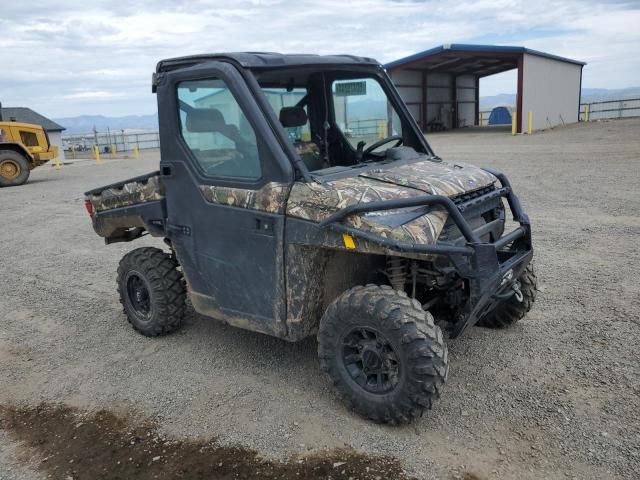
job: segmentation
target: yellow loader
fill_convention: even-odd
[[[31,170],[53,159],[58,157],[58,146],[51,146],[47,133],[41,125],[13,122],[14,121],[5,122],[0,118],[0,187],[22,185],[28,180]]]

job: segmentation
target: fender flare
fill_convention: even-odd
[[[33,156],[22,144],[15,142],[0,142],[0,150],[10,150],[22,155],[28,160],[31,166],[35,165],[34,164],[35,160]]]

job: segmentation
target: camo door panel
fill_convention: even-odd
[[[287,197],[290,189],[290,185],[274,182],[269,182],[257,190],[228,187],[216,185],[201,185],[200,189],[207,202],[215,204],[233,206],[246,209],[272,213],[282,214],[285,210]]]

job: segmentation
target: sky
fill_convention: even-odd
[[[568,0],[564,1],[534,0],[419,1],[418,0],[138,0],[134,2],[50,0],[30,0],[21,2],[3,1],[0,7],[0,31],[3,37],[0,52],[0,101],[5,106],[28,106],[50,117],[58,118],[87,114],[115,116],[155,113],[155,99],[150,89],[151,74],[157,62],[164,58],[207,52],[242,51],[276,51],[286,53],[346,53],[373,57],[383,63],[446,43],[467,43],[523,46],[587,62],[583,78],[583,87],[614,89],[640,85],[640,0]],[[516,77],[513,71],[481,81],[482,96],[516,92]]]

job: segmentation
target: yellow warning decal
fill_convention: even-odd
[[[342,237],[343,237],[343,241],[344,245],[347,249],[355,249],[355,243],[353,238],[351,235],[344,233]]]

